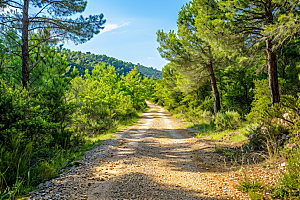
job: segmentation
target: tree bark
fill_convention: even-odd
[[[266,48],[268,56],[267,62],[268,66],[269,84],[270,95],[271,103],[272,108],[274,104],[275,103],[279,103],[280,101],[279,87],[278,80],[277,65],[277,61],[276,52],[273,52],[272,49],[272,45],[268,38],[268,40],[266,42]]]
[[[213,66],[211,61],[209,61],[208,65],[208,69],[210,76],[212,88],[213,93],[214,97],[214,114],[217,115],[217,114],[220,110],[221,109],[220,102],[220,97],[216,82],[215,74],[214,73]]]
[[[29,7],[29,0],[24,0],[23,12],[22,31],[22,85],[24,90],[24,88],[28,89],[29,75],[29,61],[28,42],[28,33],[29,21],[28,17]]]

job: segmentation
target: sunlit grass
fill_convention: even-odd
[[[205,138],[213,140],[220,140],[229,141],[235,143],[237,143],[245,140],[248,138],[244,135],[247,133],[247,127],[245,126],[241,128],[234,130],[227,130],[219,131],[215,130],[213,126],[204,122],[202,124],[194,125],[195,126],[191,127],[199,131],[199,133],[195,133],[195,137],[198,138]]]

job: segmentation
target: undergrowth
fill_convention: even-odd
[[[129,119],[117,124],[109,129],[104,133],[99,134],[95,134],[91,136],[85,136],[80,144],[70,149],[64,149],[58,146],[54,148],[49,149],[46,148],[35,152],[32,156],[32,144],[27,144],[25,148],[20,149],[20,142],[17,137],[11,147],[16,150],[7,152],[5,147],[0,147],[0,154],[1,162],[9,162],[14,166],[17,171],[17,177],[14,184],[10,186],[7,185],[7,179],[15,175],[7,173],[9,168],[0,173],[0,192],[0,199],[15,199],[26,194],[35,189],[39,184],[60,176],[60,174],[66,172],[69,168],[82,164],[77,161],[81,159],[85,152],[102,143],[102,140],[114,138],[113,134],[128,126],[134,125],[140,117],[138,116],[144,111],[139,111],[137,115],[131,119]],[[73,160],[65,169],[61,169],[71,160]]]

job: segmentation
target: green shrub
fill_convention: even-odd
[[[264,200],[265,199],[263,194],[262,193],[250,192],[249,191],[249,196],[251,200]]]
[[[206,96],[205,99],[200,106],[200,109],[203,110],[207,110],[211,112],[214,112],[214,99],[213,95],[209,96]]]
[[[288,163],[286,167],[286,172],[285,170],[281,179],[280,179],[278,184],[273,194],[272,195],[273,198],[285,198],[289,197],[291,199],[299,199],[300,197],[300,148],[297,148],[297,149],[293,151],[288,154],[287,161]],[[298,139],[297,145],[298,143],[298,147],[300,147],[300,142]]]
[[[0,146],[0,196],[5,195],[9,195],[9,198],[14,198],[15,195],[18,194],[21,184],[28,178],[27,173],[29,169],[32,152],[32,143],[27,144],[23,143],[20,137],[16,135],[11,142]]]
[[[256,151],[266,150],[266,136],[267,135],[263,134],[262,129],[260,125],[250,125],[249,127],[248,125],[245,135],[247,138],[248,136],[249,142],[244,145],[244,148],[248,148],[249,150]]]
[[[260,120],[262,115],[264,112],[265,111],[270,108],[271,104],[270,103],[270,98],[269,83],[267,79],[263,79],[265,80],[258,80],[254,81],[255,85],[254,89],[253,90],[254,95],[254,99],[251,105],[251,110],[249,114],[247,116],[246,114],[246,119],[250,122],[254,123],[259,121]]]
[[[216,116],[215,119],[216,129],[218,130],[231,129],[235,129],[239,127],[240,121],[240,117],[239,113],[232,111],[228,111],[224,113],[219,112]]]
[[[205,121],[209,124],[213,123],[214,118],[214,114],[213,116],[212,112],[205,110],[201,113],[200,117],[203,118],[201,119]]]
[[[249,193],[249,198],[250,196],[251,200],[259,200],[264,199],[264,197],[262,193],[264,189],[263,184],[265,183],[262,181],[258,181],[257,179],[251,180],[246,177],[241,181],[240,181],[238,186],[237,187],[238,190]]]
[[[257,179],[253,180],[247,179],[249,178],[244,178],[241,182],[240,180],[238,187],[237,185],[237,189],[242,191],[245,192],[256,192],[261,191],[259,190],[263,189],[263,186],[264,182],[262,181],[258,181]]]

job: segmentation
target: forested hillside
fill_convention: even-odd
[[[119,60],[115,58],[104,55],[96,55],[89,52],[83,53],[79,51],[77,52],[65,49],[61,51],[61,54],[66,56],[68,62],[71,67],[71,71],[72,70],[74,66],[78,69],[80,75],[84,75],[86,68],[87,70],[88,68],[90,75],[95,65],[101,64],[104,63],[107,65],[113,65],[115,68],[117,73],[121,75],[125,75],[127,74],[135,67],[137,68],[141,76],[144,77],[152,78],[155,80],[162,79],[162,72],[152,67],[146,67],[142,65],[139,64],[135,65],[133,63],[129,62],[125,62],[121,60]]]

